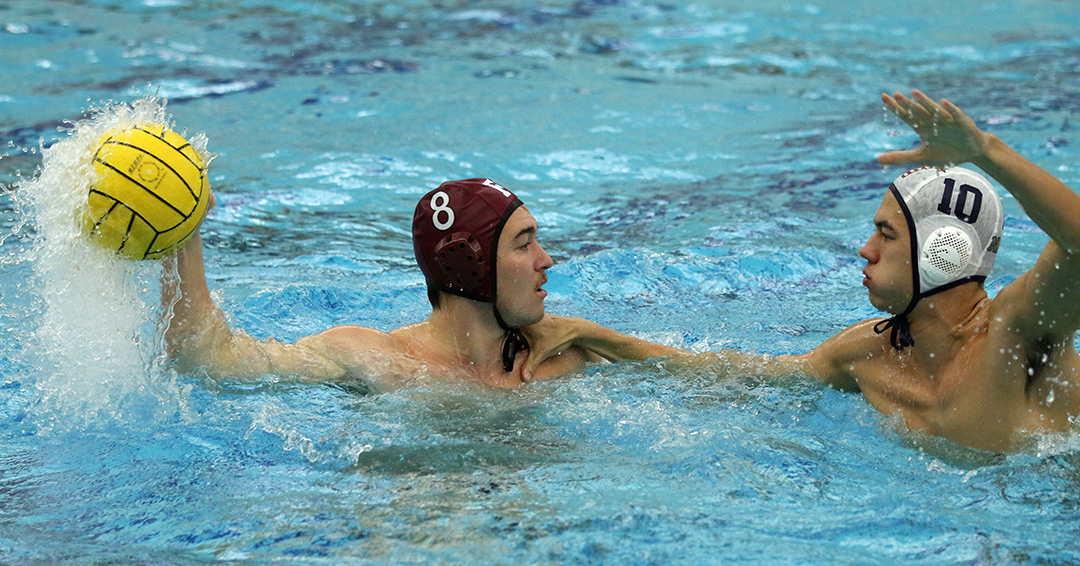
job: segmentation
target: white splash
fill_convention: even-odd
[[[71,125],[67,137],[40,152],[44,161],[36,177],[18,183],[15,199],[23,223],[33,230],[34,239],[21,260],[32,266],[29,290],[33,297],[35,329],[22,341],[32,371],[28,381],[37,392],[28,417],[40,432],[175,418],[184,408],[187,392],[178,384],[174,374],[164,370],[163,323],[171,306],[162,302],[162,277],[169,276],[163,262],[122,260],[84,239],[78,220],[87,200],[87,189],[97,176],[91,162],[98,141],[109,131],[137,124],[153,123],[172,126],[165,112],[165,102],[155,97],[145,97],[129,105],[117,102],[91,111],[89,117]],[[188,140],[205,155],[206,138],[201,135]]]

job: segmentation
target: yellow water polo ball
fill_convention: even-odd
[[[206,212],[210,194],[206,163],[201,154],[182,136],[161,125],[147,124],[110,132],[103,136],[93,156],[93,164],[98,176],[90,188],[83,226],[91,240],[125,258],[133,260],[156,259],[175,251],[192,236]]]

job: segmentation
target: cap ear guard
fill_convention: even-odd
[[[925,282],[932,286],[943,285],[955,279],[964,271],[972,257],[973,249],[971,238],[961,229],[951,226],[946,226],[937,229],[930,234],[922,248],[919,259],[919,272]]]
[[[484,251],[474,236],[467,232],[455,232],[444,237],[435,247],[435,261],[444,276],[449,287],[460,292],[467,292],[477,288],[488,273],[488,269],[485,265]]]

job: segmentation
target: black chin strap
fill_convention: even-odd
[[[874,326],[874,331],[878,334],[882,334],[887,330],[892,329],[889,338],[893,347],[899,350],[915,344],[910,331],[910,324],[905,313],[893,317],[879,322]]]
[[[874,331],[880,335],[891,328],[891,332],[889,337],[891,345],[898,350],[914,345],[914,341],[911,335],[910,323],[906,315],[912,312],[923,295],[920,294],[920,273],[918,267],[919,250],[916,226],[911,213],[903,196],[893,183],[889,188],[890,193],[896,198],[897,202],[904,214],[910,238],[910,261],[913,286],[913,295],[906,308],[903,312],[888,319],[878,322],[874,327]]]
[[[506,332],[503,344],[502,353],[502,364],[505,372],[510,372],[513,370],[517,354],[521,351],[528,350],[530,346],[527,340],[518,328],[510,328],[502,319],[497,309],[493,306],[494,314],[498,323]]]
[[[530,346],[528,342],[519,329],[508,329],[503,345],[502,352],[502,358],[503,368],[505,372],[510,372],[513,370],[517,354],[521,351],[528,350]]]
[[[890,343],[895,349],[900,350],[906,347],[915,345],[910,329],[910,323],[906,315],[913,311],[919,301],[924,296],[916,294],[903,312],[888,319],[880,321],[874,326],[874,330],[878,335],[882,334],[887,330],[891,329],[890,338]]]

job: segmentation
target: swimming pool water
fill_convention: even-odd
[[[585,317],[643,337],[696,350],[735,347],[771,353],[803,352],[854,321],[876,315],[858,282],[863,263],[857,256],[885,187],[900,171],[877,166],[875,155],[915,141],[878,103],[878,92],[916,88],[956,102],[985,127],[1073,187],[1080,186],[1072,122],[1080,101],[1080,7],[1064,1],[914,2],[891,6],[845,0],[664,3],[616,1],[482,2],[0,0],[0,173],[3,177],[0,318],[0,562],[15,564],[1025,564],[1080,563],[1077,434],[1044,435],[1014,455],[987,454],[911,434],[855,397],[809,384],[718,381],[706,372],[674,373],[657,362],[602,365],[510,392],[460,384],[425,384],[377,396],[356,388],[280,383],[213,383],[163,367],[156,330],[159,265],[73,266],[16,187],[35,187],[43,149],[64,138],[88,109],[160,96],[180,131],[206,133],[218,203],[204,227],[209,283],[234,324],[256,335],[291,340],[339,323],[387,329],[423,319],[428,310],[407,229],[416,198],[445,179],[489,176],[515,190],[541,222],[541,241],[557,262],[550,272],[548,311]],[[1007,196],[1005,241],[988,285],[991,295],[1029,267],[1046,240]]]

